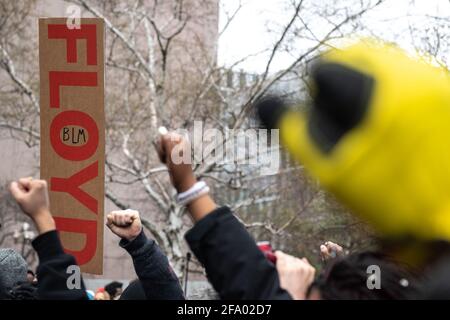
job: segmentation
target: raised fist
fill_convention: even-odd
[[[142,224],[140,219],[139,212],[135,210],[128,209],[126,210],[113,211],[107,215],[107,220],[106,224],[111,231],[118,236],[129,241],[133,240],[141,233],[142,229]]]

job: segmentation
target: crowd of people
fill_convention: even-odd
[[[358,45],[347,50],[337,50],[321,58],[312,74],[312,82],[315,86],[313,108],[306,120],[295,111],[289,110],[277,99],[259,100],[259,115],[268,128],[280,127],[282,141],[290,152],[305,163],[314,175],[341,199],[387,235],[378,251],[345,254],[338,244],[328,241],[319,247],[325,267],[318,273],[307,259],[278,251],[269,259],[229,208],[215,203],[205,182],[197,180],[190,163],[174,161],[174,151],[178,152],[177,159],[189,152],[190,144],[186,137],[163,129],[157,149],[161,160],[168,168],[171,182],[178,193],[178,203],[185,206],[195,225],[184,235],[190,249],[204,267],[209,281],[221,299],[317,300],[322,299],[387,299],[450,298],[450,227],[448,208],[448,165],[445,160],[448,129],[449,85],[442,73],[392,48]],[[166,256],[154,240],[147,237],[143,230],[139,212],[131,209],[114,211],[107,215],[106,225],[120,240],[119,244],[131,257],[138,278],[123,291],[120,283],[114,282],[95,292],[87,291],[82,279],[78,287],[68,287],[68,267],[78,264],[73,256],[64,252],[51,212],[46,181],[30,178],[22,178],[10,184],[11,194],[22,210],[33,222],[39,234],[32,244],[39,258],[36,277],[18,253],[10,249],[0,249],[0,298],[5,299],[58,299],[79,300],[140,299],[183,300],[186,296]],[[413,156],[408,152],[416,145],[422,146],[422,153]],[[408,74],[408,82],[399,90],[399,83]]]
[[[326,267],[319,275],[306,258],[298,258],[279,251],[275,252],[276,264],[268,260],[245,228],[236,218],[228,207],[219,207],[208,193],[199,193],[186,204],[195,225],[185,236],[192,251],[205,268],[209,280],[222,299],[384,299],[404,299],[417,295],[416,277],[412,271],[387,257],[375,252],[356,253],[345,255],[341,247],[333,242],[324,243],[319,248]],[[22,210],[34,223],[39,234],[32,244],[39,257],[39,264],[36,277],[21,256],[12,249],[1,249],[0,254],[0,294],[3,299],[95,299],[99,300],[122,299],[186,299],[179,281],[168,260],[154,240],[148,238],[144,233],[139,212],[130,209],[110,212],[107,216],[106,226],[120,238],[119,245],[130,254],[138,279],[134,281],[122,292],[122,283],[114,282],[94,292],[87,291],[82,281],[80,288],[67,288],[68,277],[67,268],[76,264],[74,257],[64,252],[50,210],[46,181],[29,178],[23,178],[11,183],[10,191]],[[198,183],[190,164],[175,164],[170,156],[177,145],[183,150],[190,147],[186,138],[173,132],[161,136],[160,155],[168,167],[172,183],[179,193],[185,192]],[[367,287],[367,268],[371,265],[379,265],[382,271],[381,287],[375,291]]]

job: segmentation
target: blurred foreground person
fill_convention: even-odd
[[[264,97],[256,103],[260,117],[268,128],[280,129],[280,140],[294,157],[303,164],[314,177],[354,212],[370,223],[386,239],[399,240],[406,239],[408,244],[431,240],[450,240],[450,153],[450,75],[448,71],[412,58],[406,53],[394,46],[367,41],[363,41],[345,48],[331,50],[319,58],[311,68],[310,86],[312,98],[303,109],[296,108],[287,101],[276,97]]]
[[[406,266],[400,264],[390,257],[377,252],[364,252],[360,253],[354,253],[347,256],[340,256],[330,259],[327,265],[319,276],[309,289],[307,295],[308,299],[317,300],[317,299],[332,300],[398,300],[413,299],[418,293],[418,276],[414,273]]]
[[[419,269],[430,278],[438,274],[431,269],[444,262],[449,268],[450,246],[450,152],[450,76],[449,71],[427,63],[406,53],[394,46],[366,40],[341,49],[330,50],[317,60],[311,70],[310,84],[311,98],[302,109],[278,97],[264,97],[256,103],[260,118],[268,128],[279,129],[281,141],[290,152],[321,184],[354,212],[374,227],[383,240],[383,252]],[[436,283],[446,283],[450,289],[450,277],[441,277]]]

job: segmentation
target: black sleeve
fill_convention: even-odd
[[[170,265],[168,259],[162,252],[157,244],[152,240],[147,238],[142,230],[139,236],[130,242],[124,239],[119,242],[120,246],[127,250],[132,257],[135,270],[141,282],[148,300],[184,300],[184,296],[178,279]]]
[[[75,258],[71,255],[65,253],[61,244],[58,233],[55,229],[40,235],[31,243],[39,256],[39,265],[37,269],[38,286],[37,293],[37,299],[65,300],[82,300],[87,299],[87,296],[84,284],[80,273],[80,288],[69,289],[68,284],[69,277],[74,275],[71,273],[67,273],[68,267],[72,265],[77,265]],[[69,281],[70,284],[75,284],[75,281]]]
[[[288,293],[280,287],[277,271],[274,265],[267,260],[243,225],[236,219],[228,207],[223,207],[215,210],[197,223],[186,235],[186,239],[195,255],[205,267],[209,280],[222,299],[292,299]]]

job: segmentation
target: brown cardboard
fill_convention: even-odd
[[[104,164],[105,150],[104,81],[104,24],[102,19],[94,18],[81,18],[81,29],[69,29],[66,25],[66,18],[41,18],[39,22],[40,95],[41,147],[41,178],[48,180],[51,210],[62,239],[64,250],[74,255],[83,272],[102,274],[103,265]]]

